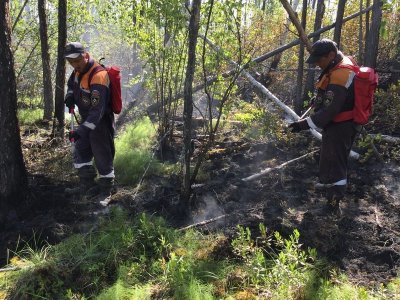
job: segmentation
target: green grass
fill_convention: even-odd
[[[149,173],[159,170],[160,165],[155,158],[153,160],[151,146],[154,146],[156,142],[156,131],[149,118],[144,118],[125,128],[124,132],[119,136],[117,138],[115,142],[116,150],[116,155],[114,161],[115,171],[118,182],[131,185],[135,184],[142,176],[149,165]]]
[[[101,300],[112,300],[110,299],[130,300],[134,299],[141,300],[151,300],[151,285],[142,285],[144,286],[139,285],[135,287],[130,286],[126,284],[123,280],[118,279],[117,282],[97,296],[96,299]]]
[[[0,273],[0,296],[12,299],[24,299],[29,296],[34,299],[135,299],[139,300],[154,299],[175,299],[179,300],[196,299],[393,299],[400,299],[400,279],[395,280],[388,285],[368,288],[352,284],[345,276],[331,270],[317,258],[315,250],[303,248],[299,243],[299,233],[296,229],[291,236],[284,238],[278,233],[269,232],[260,224],[260,234],[255,238],[248,228],[238,227],[237,237],[230,242],[223,234],[211,234],[205,235],[195,230],[181,231],[168,227],[162,219],[145,215],[131,217],[120,209],[114,209],[109,216],[103,218],[98,228],[87,234],[76,234],[56,245],[35,250],[29,247],[11,259],[10,264],[20,266],[22,270]]]
[[[37,108],[33,109],[18,109],[18,118],[20,125],[30,125],[35,123],[39,121],[43,118],[43,109]]]

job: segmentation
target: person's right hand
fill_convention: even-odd
[[[299,122],[294,122],[290,124],[289,125],[288,127],[289,129],[292,133],[297,133],[301,131],[302,130],[300,125]]]
[[[306,120],[304,119],[289,124],[288,129],[293,133],[297,133],[303,130],[306,130],[310,128]]]
[[[64,101],[65,105],[71,110],[72,108],[73,110],[75,106],[74,99],[73,95],[69,94],[70,95],[67,95]]]
[[[73,143],[77,141],[80,137],[80,135],[76,132],[78,131],[70,131],[68,137],[70,141],[71,142]]]

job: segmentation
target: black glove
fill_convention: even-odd
[[[288,126],[290,131],[293,133],[296,133],[301,131],[301,128],[298,122],[294,122],[292,123]]]
[[[70,109],[74,109],[75,105],[74,100],[74,98],[72,94],[67,94],[67,95],[64,102],[66,106]]]
[[[70,131],[69,134],[68,139],[69,137],[70,142],[76,142],[80,137],[80,135],[75,131]]]
[[[296,133],[310,128],[306,120],[299,120],[301,121],[294,122],[290,124],[289,125],[288,127],[292,133]]]

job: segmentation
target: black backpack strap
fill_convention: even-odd
[[[88,85],[89,83],[89,87],[90,89],[91,81],[92,79],[95,74],[100,71],[105,70],[105,68],[103,66],[99,65],[95,67],[94,67],[90,73],[89,76]]]

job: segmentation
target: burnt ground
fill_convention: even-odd
[[[268,167],[272,167],[319,148],[305,133],[290,143],[254,142],[247,140],[234,141],[228,136],[217,144],[204,164],[202,181],[195,185],[193,201],[196,205],[191,217],[178,225],[175,220],[180,219],[178,182],[176,177],[155,175],[147,177],[138,193],[127,187],[119,187],[119,191],[113,196],[114,201],[132,212],[146,211],[164,216],[172,225],[182,226],[225,215],[224,217],[198,228],[207,231],[220,230],[232,237],[238,224],[250,227],[256,231],[259,223],[264,223],[270,231],[278,230],[284,235],[291,234],[294,228],[299,228],[303,245],[316,248],[320,257],[326,257],[329,262],[339,267],[354,282],[366,285],[377,283],[385,283],[398,274],[400,263],[400,181],[400,167],[398,161],[392,161],[389,156],[384,156],[384,162],[373,159],[363,163],[354,160],[350,162],[349,182],[347,198],[341,205],[343,215],[339,218],[323,215],[322,208],[324,204],[323,194],[314,188],[318,170],[317,155],[310,156],[266,175],[255,181],[245,182],[240,180]],[[52,141],[37,139],[33,142],[23,138],[24,156],[28,167],[33,204],[20,218],[11,212],[6,228],[0,229],[0,257],[2,266],[7,262],[7,249],[14,251],[20,249],[25,241],[36,249],[48,243],[56,243],[73,233],[89,231],[96,223],[97,216],[106,214],[108,209],[102,209],[93,202],[84,203],[78,199],[67,197],[64,193],[65,187],[71,187],[76,183],[71,164],[71,156],[68,145],[58,145]]]
[[[205,181],[194,186],[194,196],[192,200],[197,206],[188,225],[215,218],[219,220],[199,227],[206,231],[223,230],[229,237],[234,235],[238,224],[249,227],[257,233],[259,223],[264,223],[270,231],[278,231],[287,236],[296,228],[300,231],[302,243],[306,246],[316,248],[320,257],[326,257],[329,262],[337,266],[348,275],[350,280],[358,284],[384,283],[397,276],[400,265],[400,183],[398,179],[400,175],[400,165],[384,155],[383,163],[372,157],[366,162],[350,160],[349,182],[346,200],[341,204],[342,214],[340,218],[324,215],[323,210],[325,203],[324,192],[315,190],[314,184],[317,180],[318,168],[318,154],[312,155],[278,170],[273,171],[254,181],[243,182],[242,179],[269,167],[273,167],[312,151],[318,148],[319,142],[313,141],[306,133],[291,144],[242,141],[234,142],[228,138],[218,144],[210,154],[210,159],[204,163],[204,171],[210,176]],[[170,179],[161,186],[157,184],[161,178],[154,177],[148,181],[148,189],[135,200],[149,210],[164,211],[167,218],[176,220],[175,209],[178,197],[177,183]]]

